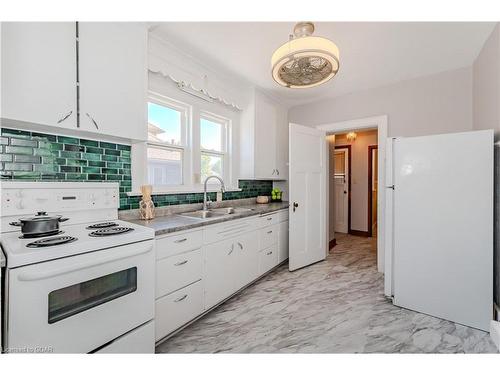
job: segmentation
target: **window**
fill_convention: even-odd
[[[147,183],[153,186],[153,192],[158,193],[200,191],[206,178],[211,175],[216,175],[224,179],[226,186],[231,187],[231,128],[233,115],[223,108],[219,108],[218,104],[207,103],[179,95],[186,103],[150,91],[148,103],[148,135],[147,146],[143,155],[147,158],[147,166],[142,175],[143,179],[140,183]],[[229,119],[207,110],[220,110],[223,114],[227,114]],[[219,181],[211,180],[211,184],[217,185]]]
[[[209,175],[216,175],[223,178],[225,176],[227,160],[227,137],[228,120],[206,113],[202,113],[200,117],[200,143],[201,165],[201,181],[203,182]]]
[[[185,165],[184,160],[186,144],[187,123],[189,110],[188,106],[157,95],[151,95],[148,105],[148,137],[147,160],[148,183],[154,186],[169,186],[182,185],[184,182],[184,169]]]

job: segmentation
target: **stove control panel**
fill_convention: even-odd
[[[119,191],[118,184],[112,183],[80,183],[22,182],[2,182],[1,188],[1,205],[2,209],[1,216],[28,215],[32,215],[39,211],[54,212],[70,212],[97,209],[117,209],[119,206]]]

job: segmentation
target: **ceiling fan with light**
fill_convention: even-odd
[[[315,29],[313,22],[298,22],[294,28],[294,35],[290,35],[290,40],[278,48],[273,54],[271,60],[273,79],[280,85],[290,88],[307,88],[316,86],[324,83],[328,81],[336,75],[339,69],[339,49],[333,42],[328,39],[322,37],[312,36]]]

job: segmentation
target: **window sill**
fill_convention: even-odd
[[[171,195],[182,194],[199,193],[203,193],[204,191],[203,187],[185,187],[183,188],[178,188],[157,190],[153,189],[152,195]],[[220,186],[207,186],[207,192],[220,192]],[[142,196],[142,193],[138,191],[134,191],[130,192],[126,192],[128,196]],[[239,188],[234,188],[230,187],[225,189],[225,192],[238,192],[243,190]]]

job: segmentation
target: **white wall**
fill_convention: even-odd
[[[357,132],[357,139],[353,142],[349,142],[346,138],[345,134],[336,135],[335,142],[335,146],[346,145],[351,145],[351,229],[366,232],[368,231],[368,146],[378,144],[376,129],[371,131]]]
[[[421,78],[405,81],[392,85],[319,101],[313,103],[292,107],[289,113],[290,122],[312,126],[380,115],[388,115],[388,136],[412,136],[464,131],[472,130],[472,66]]]
[[[497,25],[490,36],[485,43],[479,55],[473,65],[473,127],[478,130],[487,129],[494,129],[497,139],[500,132],[500,27]]]

